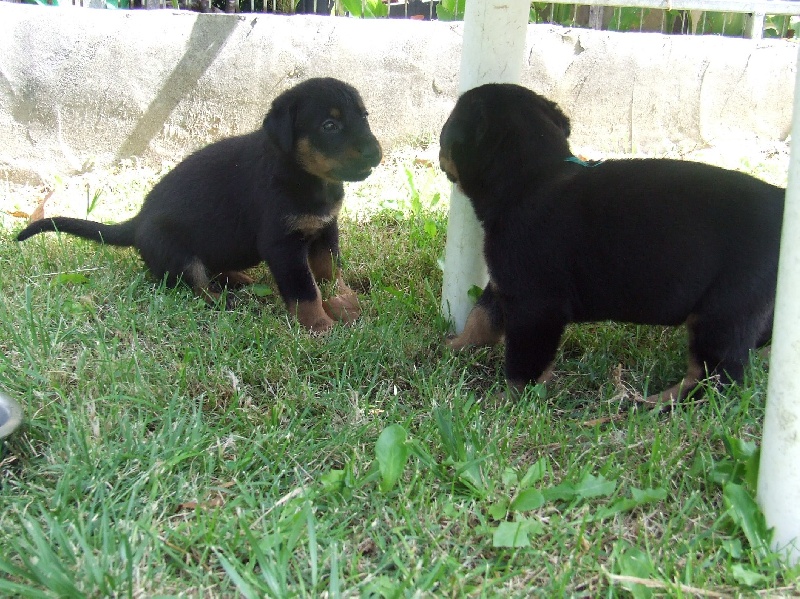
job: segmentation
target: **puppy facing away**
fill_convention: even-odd
[[[382,149],[370,129],[364,104],[356,88],[331,77],[306,80],[276,97],[259,130],[219,141],[189,155],[151,189],[139,213],[125,222],[111,225],[61,216],[34,222],[17,235],[19,242],[44,231],[57,231],[116,246],[134,246],[153,275],[173,285],[182,280],[211,304],[220,299],[219,285],[252,284],[252,279],[241,271],[265,261],[290,312],[309,330],[320,333],[332,328],[334,319],[351,322],[361,313],[356,295],[345,283],[341,275],[337,218],[344,198],[342,182],[364,180],[382,159]],[[316,280],[337,280],[338,294],[323,303]]]
[[[519,85],[489,83],[462,94],[441,131],[440,166],[468,197],[485,233],[484,252],[491,280],[468,317],[464,331],[449,342],[452,348],[496,343],[505,335],[505,372],[512,389],[547,380],[566,324],[609,320],[652,325],[687,325],[690,357],[687,375],[680,383],[647,400],[654,403],[681,400],[706,378],[716,374],[724,382],[741,382],[750,350],[770,341],[785,190],[740,173],[702,164],[663,159],[627,159],[588,164],[573,157],[568,146],[569,120],[554,103]]]

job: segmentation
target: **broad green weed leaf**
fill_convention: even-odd
[[[732,558],[738,559],[742,557],[743,553],[743,549],[741,541],[737,537],[732,539],[727,539],[723,540],[722,545],[723,550],[727,552]]]
[[[623,541],[616,546],[621,548],[617,556],[616,567],[618,574],[641,579],[649,579],[653,577],[654,573],[654,568],[650,559],[644,551]],[[622,581],[620,584],[631,593],[634,599],[647,599],[653,595],[652,590],[641,584],[627,581]]]
[[[503,522],[498,525],[493,534],[493,546],[497,547],[518,548],[530,546],[526,521],[514,522]]]
[[[495,520],[503,520],[506,516],[508,511],[509,503],[508,498],[502,498],[496,502],[489,507],[488,510],[489,515]]]
[[[587,473],[574,489],[579,497],[585,499],[608,496],[612,494],[616,488],[616,482],[608,480],[601,475],[596,477]]]
[[[435,222],[431,220],[426,220],[424,223],[424,230],[428,237],[433,238],[435,237],[438,231],[438,228]]]
[[[731,573],[738,582],[746,586],[756,586],[769,580],[768,577],[747,568],[740,564],[733,564],[731,567]]]
[[[520,481],[520,488],[526,488],[541,480],[542,480],[548,469],[548,459],[543,457],[529,467],[525,474]]]
[[[643,489],[631,488],[631,494],[634,501],[638,504],[642,504],[660,501],[666,499],[667,495],[666,489],[660,487],[653,489]]]
[[[387,599],[399,599],[402,595],[402,586],[396,581],[387,576],[381,576],[372,580],[365,585],[361,591],[361,597],[365,597]]]
[[[731,482],[735,482],[736,464],[731,460],[726,459],[715,463],[714,463],[709,472],[709,477],[711,481],[721,486]]]
[[[513,511],[527,511],[537,509],[543,506],[545,502],[544,495],[538,489],[528,488],[520,492],[510,505],[510,509]]]
[[[398,424],[393,424],[383,430],[376,443],[376,457],[382,478],[380,485],[380,490],[385,493],[392,489],[402,473],[409,455],[409,449],[406,443],[407,434],[404,428]]]
[[[591,517],[591,520],[602,520],[622,512],[629,511],[644,504],[662,500],[666,497],[667,493],[665,489],[661,488],[639,490],[641,489],[631,488],[632,498],[619,498],[610,505],[600,509]]]
[[[562,483],[553,487],[542,489],[542,493],[546,501],[556,501],[560,500],[565,501],[570,501],[576,497],[577,492],[574,486],[569,483]]]
[[[53,278],[53,283],[57,285],[76,284],[80,285],[88,283],[90,280],[87,276],[82,273],[60,273]]]
[[[345,470],[333,469],[321,475],[321,482],[325,492],[339,492],[344,488],[345,482],[345,474],[346,476]]]
[[[739,462],[744,462],[755,454],[757,450],[755,442],[747,441],[728,435],[724,435],[722,439],[724,445],[729,455],[735,460]]]
[[[459,479],[475,493],[482,497],[486,494],[486,485],[484,481],[480,467],[481,458],[467,462],[457,462],[454,464],[457,470],[457,475]]]
[[[597,510],[589,519],[592,521],[600,521],[620,513],[632,510],[640,504],[629,498],[619,498],[609,506]]]
[[[511,487],[517,484],[519,480],[516,471],[512,468],[508,467],[503,470],[501,481],[505,487]]]
[[[472,301],[477,302],[483,292],[483,288],[477,285],[473,285],[467,292],[468,296]]]
[[[723,487],[723,498],[727,509],[727,513],[733,521],[743,532],[755,554],[759,562],[769,554],[769,544],[771,537],[771,530],[768,529],[763,515],[755,501],[748,491],[743,486],[730,483]]]
[[[754,491],[757,489],[757,485],[760,463],[760,446],[747,459],[744,464],[745,471],[744,476],[744,481],[748,488]]]
[[[265,284],[254,284],[251,288],[253,293],[258,297],[265,297],[273,295],[274,293],[273,289],[269,286]]]

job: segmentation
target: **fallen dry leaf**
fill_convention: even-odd
[[[28,213],[21,211],[4,211],[4,213],[12,217],[17,218],[30,218],[30,215]]]
[[[33,222],[44,219],[45,215],[44,210],[46,202],[51,198],[54,193],[54,190],[50,190],[46,195],[40,202],[34,211],[30,216],[29,221]]]

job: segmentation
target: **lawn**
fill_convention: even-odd
[[[637,400],[680,379],[686,363],[684,331],[604,323],[570,327],[558,355],[554,380],[515,399],[503,395],[502,347],[453,354],[442,345],[449,328],[438,311],[449,186],[436,165],[436,148],[423,145],[392,153],[368,181],[348,186],[342,234],[347,279],[361,296],[363,315],[353,327],[338,327],[325,338],[312,337],[289,319],[266,269],[254,270],[259,286],[243,293],[235,311],[213,311],[184,288],[166,289],[146,274],[136,252],[49,234],[17,245],[13,235],[50,190],[47,214],[86,215],[114,222],[134,212],[160,170],[129,164],[53,182],[47,189],[0,184],[0,386],[25,408],[25,425],[1,445],[0,464],[0,594],[28,597],[232,597],[284,597],[703,596],[800,595],[799,570],[784,571],[762,544],[768,534],[752,499],[767,381],[765,357],[755,354],[744,384],[691,401],[668,412],[653,412]],[[750,156],[699,156],[785,184],[786,149]]]

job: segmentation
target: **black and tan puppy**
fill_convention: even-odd
[[[464,332],[450,342],[453,348],[496,343],[505,334],[505,375],[513,387],[546,380],[567,323],[610,320],[655,325],[688,325],[690,362],[685,380],[650,400],[669,401],[682,398],[709,375],[719,374],[723,380],[741,381],[750,350],[770,340],[784,199],[784,190],[747,175],[697,163],[660,159],[610,160],[593,166],[573,158],[568,145],[569,121],[556,104],[518,85],[488,84],[462,94],[441,132],[441,167],[470,200],[485,233],[484,252],[491,280],[468,318]]]
[[[20,241],[44,231],[60,231],[115,246],[135,246],[152,274],[172,285],[181,280],[210,302],[216,302],[220,295],[216,284],[249,284],[253,280],[240,271],[266,261],[284,301],[303,326],[317,333],[328,330],[336,319],[349,322],[359,315],[358,299],[341,278],[337,217],[343,201],[343,181],[363,180],[382,159],[381,147],[369,128],[365,106],[356,89],[334,78],[308,79],[278,96],[273,102],[260,130],[216,142],[187,157],[153,187],[136,217],[113,226],[80,219],[58,217],[33,222],[17,236]],[[339,294],[323,303],[316,280],[337,279]]]

